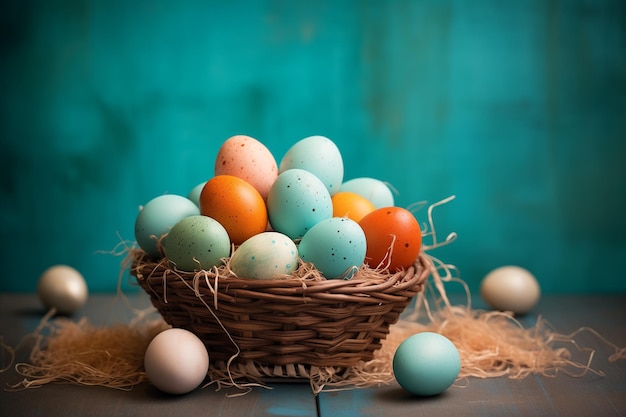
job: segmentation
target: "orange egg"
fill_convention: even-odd
[[[332,196],[333,217],[347,217],[356,222],[358,222],[366,215],[375,210],[375,205],[366,198],[354,192],[338,192]]]
[[[374,210],[363,218],[359,223],[365,234],[367,243],[366,260],[370,267],[375,268],[388,269],[393,272],[408,268],[417,260],[421,249],[422,239],[420,227],[418,222],[410,211],[399,207],[385,207]]]
[[[226,230],[232,242],[238,245],[250,237],[266,230],[268,218],[265,202],[257,190],[250,184],[241,178],[229,175],[219,175],[208,180],[204,186],[200,195],[200,214],[216,219]]]

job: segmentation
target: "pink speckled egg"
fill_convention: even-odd
[[[237,135],[229,138],[223,143],[218,152],[215,163],[215,175],[229,175],[238,177],[246,181],[254,187],[266,201],[268,192],[278,175],[278,170],[277,163],[274,157],[267,147],[258,140],[246,135]]]

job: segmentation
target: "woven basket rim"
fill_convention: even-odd
[[[432,262],[427,255],[421,252],[414,264],[405,269],[392,273],[377,271],[363,264],[357,271],[351,279],[329,279],[319,276],[315,278],[292,276],[279,276],[266,280],[234,276],[231,271],[224,273],[224,269],[201,270],[192,272],[178,270],[170,267],[165,258],[158,261],[150,260],[142,249],[136,249],[131,252],[132,260],[131,273],[138,281],[149,280],[153,282],[163,281],[172,282],[168,277],[176,277],[190,284],[197,280],[213,282],[220,286],[227,286],[232,289],[245,289],[251,291],[273,292],[284,295],[321,294],[321,293],[360,294],[371,292],[391,293],[422,284],[430,274]]]

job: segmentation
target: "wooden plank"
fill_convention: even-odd
[[[308,384],[273,384],[271,390],[258,388],[245,395],[237,397],[227,397],[228,393],[232,394],[241,393],[237,390],[224,390],[217,392],[211,386],[182,396],[175,396],[163,394],[147,383],[141,384],[128,391],[105,388],[57,384],[50,384],[38,389],[29,389],[16,392],[5,390],[6,386],[20,380],[14,369],[0,373],[0,415],[5,416],[111,416],[184,416],[201,415],[224,416],[284,416],[307,417],[317,416],[316,401]],[[15,347],[26,334],[33,331],[39,323],[44,312],[35,297],[31,295],[0,294],[0,334],[7,345]],[[111,296],[92,295],[86,307],[78,313],[88,317],[96,324],[119,322],[129,318],[131,314],[124,304],[118,302],[113,305]],[[0,355],[2,367],[7,366],[9,359],[4,349]],[[25,361],[28,353],[25,349],[18,351],[18,361]],[[133,300],[133,305],[140,304],[146,300]]]
[[[521,380],[502,378],[482,379],[470,378],[464,387],[452,387],[441,395],[430,398],[419,398],[410,396],[396,384],[369,389],[322,393],[319,397],[320,415],[337,417],[360,415],[406,417],[459,415],[468,416],[491,416],[512,415],[535,416],[626,416],[626,361],[609,362],[608,357],[615,351],[590,332],[575,338],[583,345],[596,350],[592,368],[605,372],[604,377],[589,373],[582,377],[576,377],[560,374],[555,377],[531,376]],[[626,295],[612,296],[545,296],[535,311],[539,312],[561,333],[570,333],[585,325],[591,327],[619,346],[626,347]],[[533,324],[537,317],[531,314],[522,321],[527,324]],[[586,353],[575,353],[574,359],[585,361]]]

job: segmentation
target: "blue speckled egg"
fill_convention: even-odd
[[[334,217],[320,222],[311,228],[302,238],[298,246],[299,254],[303,261],[310,262],[327,278],[350,278],[353,274],[364,262],[366,251],[366,238],[364,232],[357,222],[345,217]]]
[[[278,232],[264,232],[253,236],[242,243],[234,252],[230,261],[230,268],[239,278],[270,279],[277,275],[289,275],[297,269],[298,265],[298,251],[295,243],[287,236]]]
[[[284,155],[279,166],[279,173],[295,168],[307,170],[317,176],[324,184],[331,195],[335,194],[339,189],[343,181],[344,171],[343,159],[339,150],[335,143],[327,137],[317,135],[305,138],[295,143]]]
[[[163,246],[164,252],[169,261],[177,270],[186,271],[207,270],[222,264],[222,259],[230,256],[231,244],[227,230],[215,219],[201,215],[194,215],[182,219],[173,226],[171,230],[163,239]]]
[[[321,180],[312,173],[302,169],[291,169],[280,174],[270,189],[267,200],[267,207],[270,223],[273,230],[283,233],[292,239],[300,239],[312,227],[322,220],[331,218],[333,213],[331,196]]]
[[[171,194],[167,194],[156,197],[151,200],[141,209],[136,218],[135,223],[135,237],[139,247],[145,251],[151,258],[160,258],[161,254],[156,241],[169,231],[179,220],[189,216],[200,214],[199,208],[194,202],[187,198],[177,195]]]
[[[446,337],[434,332],[423,332],[412,335],[402,342],[395,352],[392,365],[395,377],[400,386],[412,394],[422,396],[430,396],[439,394],[449,388],[455,381],[459,374],[461,365],[459,352],[453,343]]]

